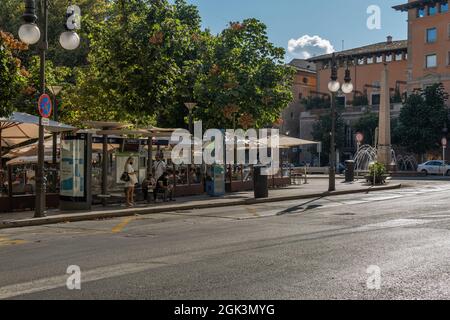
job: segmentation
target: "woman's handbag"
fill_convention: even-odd
[[[120,178],[120,180],[124,182],[128,182],[130,181],[130,177],[128,173],[127,172],[123,172],[123,173]]]

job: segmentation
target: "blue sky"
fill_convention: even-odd
[[[198,7],[203,20],[203,27],[211,29],[213,33],[218,33],[226,26],[229,21],[239,21],[246,18],[254,17],[264,22],[268,28],[268,33],[271,41],[287,50],[289,41],[298,39],[305,35],[314,36],[319,36],[319,38],[303,38],[304,41],[295,41],[290,43],[295,47],[300,44],[302,53],[296,51],[291,54],[287,53],[286,58],[287,62],[294,57],[303,57],[309,49],[316,52],[310,54],[319,54],[322,49],[326,51],[329,46],[325,41],[325,46],[313,47],[322,41],[327,39],[337,51],[342,50],[342,39],[346,49],[352,48],[368,44],[385,41],[387,35],[392,35],[395,40],[407,39],[407,17],[405,13],[401,13],[391,9],[391,6],[407,2],[407,0],[276,0],[186,0]],[[370,30],[366,27],[369,16],[366,9],[371,5],[378,5],[381,10],[381,30]],[[314,40],[315,45],[310,42]]]

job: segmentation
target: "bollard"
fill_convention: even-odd
[[[355,162],[352,160],[348,160],[346,161],[345,162],[346,169],[345,172],[345,182],[353,182],[354,180]]]
[[[254,184],[254,195],[255,199],[264,198],[268,198],[268,176],[266,175],[262,175],[262,170],[265,169],[265,166],[254,166],[254,174],[253,178]]]

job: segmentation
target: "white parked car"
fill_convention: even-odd
[[[429,175],[441,175],[446,174],[444,175],[450,176],[450,162],[445,160],[445,164],[443,160],[432,160],[419,165],[417,171],[424,174]]]

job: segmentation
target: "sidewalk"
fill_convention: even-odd
[[[177,198],[176,202],[144,204],[139,204],[132,208],[128,208],[119,205],[106,207],[98,206],[93,207],[91,211],[66,212],[58,210],[50,210],[45,218],[33,218],[34,211],[19,212],[0,214],[0,229],[70,222],[102,219],[138,215],[198,209],[257,204],[264,203],[323,197],[328,196],[357,193],[363,193],[401,188],[401,184],[393,182],[383,186],[370,187],[364,182],[345,183],[341,180],[336,180],[336,187],[337,191],[330,193],[327,192],[328,186],[328,179],[311,179],[308,184],[295,185],[284,188],[269,190],[269,198],[265,199],[254,199],[253,192],[242,192],[230,194],[219,198],[212,198],[206,195]]]

